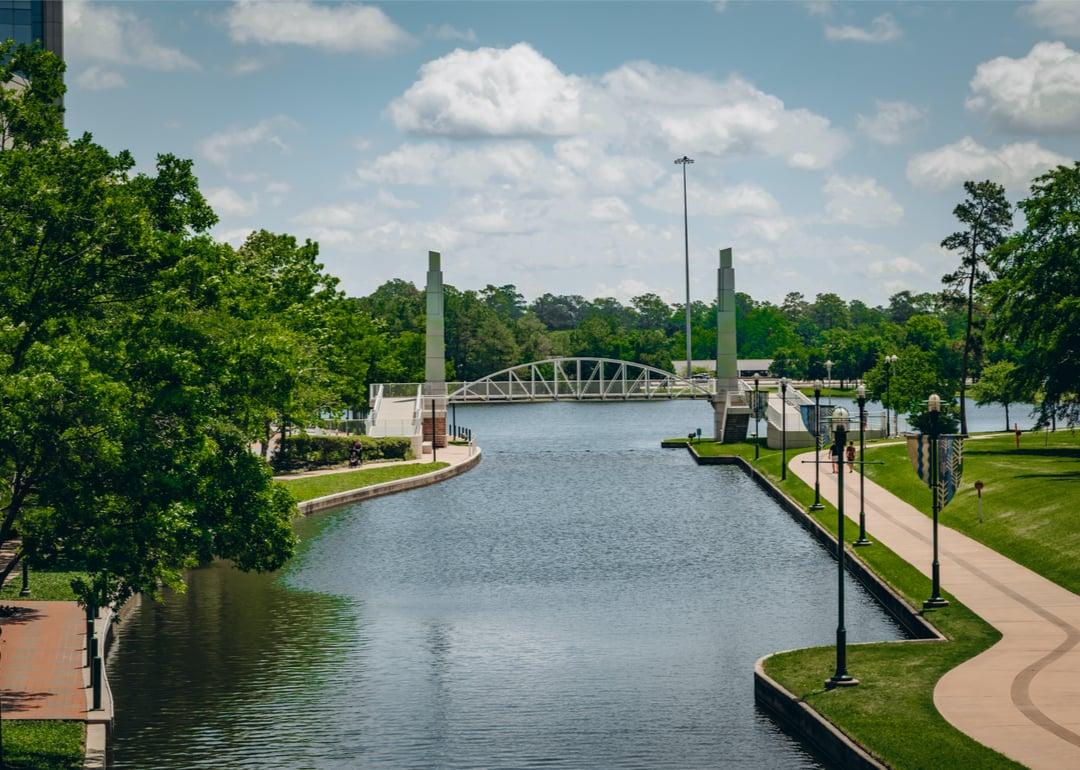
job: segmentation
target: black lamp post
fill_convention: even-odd
[[[815,445],[815,483],[814,488],[815,496],[814,503],[810,506],[810,510],[821,510],[824,508],[820,498],[820,460],[821,438],[820,399],[823,384],[820,379],[814,381],[814,396],[815,402],[814,429],[813,433]]]
[[[837,540],[838,582],[838,623],[836,633],[836,669],[834,675],[824,683],[827,689],[856,685],[860,682],[848,674],[846,666],[846,632],[844,614],[845,541],[844,535],[844,458],[842,453],[837,457],[838,469],[838,492],[837,505],[838,517]],[[838,407],[833,413],[833,427],[837,444],[843,446],[846,440],[848,413],[843,407]]]
[[[931,597],[923,603],[924,608],[936,608],[948,606],[949,602],[940,596],[940,574],[938,532],[939,502],[939,449],[938,445],[940,408],[941,404],[940,397],[936,394],[932,394],[928,400],[930,423],[930,485],[932,496],[933,537],[932,588]]]
[[[787,468],[786,457],[786,411],[787,413],[786,393],[788,382],[787,377],[782,377],[780,381],[780,387],[782,399],[781,407],[782,423],[781,435],[782,451],[781,478],[782,482],[786,480],[786,472]]]
[[[895,363],[898,359],[895,354],[884,357],[887,364],[885,372],[886,378],[886,428],[885,435],[887,439],[891,434],[891,377]]]
[[[864,488],[865,476],[864,472],[865,448],[865,430],[866,418],[865,414],[866,392],[864,383],[857,386],[857,400],[859,408],[859,462],[859,472],[860,476],[859,485],[859,526],[859,538],[852,544],[857,547],[868,546],[872,544],[866,537],[865,524]]]
[[[22,561],[22,582],[21,589],[19,594],[22,598],[30,595],[29,579],[28,572],[28,563],[24,554]]]
[[[755,421],[755,460],[758,460],[760,455],[760,448],[759,444],[760,436],[759,430],[760,414],[759,385],[760,375],[755,373],[753,377],[754,383],[754,408],[753,412]]]

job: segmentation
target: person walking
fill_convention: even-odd
[[[834,440],[833,444],[830,446],[829,451],[831,463],[831,472],[835,474],[838,473],[838,464],[842,462],[844,455],[844,445],[837,440]]]
[[[846,446],[846,460],[849,465],[850,472],[854,474],[854,464],[856,457],[856,450],[853,441]]]

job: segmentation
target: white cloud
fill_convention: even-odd
[[[869,43],[882,43],[896,40],[902,36],[902,30],[899,25],[890,14],[883,14],[873,19],[868,29],[851,25],[836,26],[826,25],[825,30],[826,39],[834,41],[851,41]]]
[[[119,73],[94,65],[80,73],[76,79],[77,86],[87,90],[102,90],[126,87],[126,79]]]
[[[1072,0],[1036,0],[1036,2],[1023,6],[1022,11],[1038,26],[1051,32],[1056,35],[1080,38],[1080,4]]]
[[[1004,145],[996,149],[984,147],[968,136],[955,143],[913,157],[907,165],[907,178],[916,186],[941,189],[960,185],[963,181],[989,179],[1014,189],[1024,189],[1035,176],[1059,164],[1070,163],[1067,158],[1044,148],[1035,142],[1021,142]]]
[[[240,217],[252,215],[258,209],[258,202],[254,193],[248,198],[242,197],[238,192],[229,187],[220,187],[218,188],[208,188],[205,193],[207,201],[217,214],[224,216]]]
[[[914,273],[925,273],[924,267],[913,259],[903,256],[898,256],[893,258],[876,260],[866,263],[864,272],[871,277],[878,277],[886,275],[900,275]]]
[[[857,128],[872,140],[885,145],[895,145],[907,139],[914,129],[925,120],[925,111],[914,105],[903,101],[895,101],[875,100],[876,112],[873,116],[857,115]]]
[[[481,48],[474,51],[457,50],[422,66],[419,79],[399,98],[390,105],[389,112],[398,128],[409,132],[453,136],[490,136],[563,135],[573,133],[579,128],[581,115],[581,88],[578,80],[562,74],[555,65],[527,44],[520,43],[507,49]]]
[[[589,216],[599,221],[611,222],[625,220],[631,218],[631,209],[619,196],[607,196],[593,199],[589,207]]]
[[[802,4],[808,14],[816,16],[820,16],[831,15],[834,9],[835,4],[834,0],[805,0]]]
[[[241,76],[252,74],[262,70],[265,66],[263,62],[257,59],[251,58],[240,58],[234,62],[229,71],[234,75]]]
[[[264,44],[288,44],[312,46],[335,52],[357,52],[369,55],[385,55],[396,51],[412,43],[412,37],[377,7],[348,2],[337,4],[317,4],[308,0],[295,0],[288,2],[256,2],[252,0],[237,0],[228,11],[227,21],[232,39],[240,43],[253,42]]]
[[[687,182],[687,208],[690,215],[725,216],[766,216],[776,214],[780,208],[779,203],[766,189],[751,183],[744,183],[723,187],[715,185],[706,186],[697,182]],[[672,174],[665,184],[641,198],[642,202],[651,207],[664,212],[681,214],[683,210],[683,192],[681,175]]]
[[[429,38],[446,41],[460,41],[474,44],[477,40],[477,36],[474,30],[470,28],[463,30],[457,28],[449,24],[445,23],[439,26],[429,25],[425,31],[425,36]]]
[[[284,202],[285,197],[291,190],[291,185],[283,181],[270,181],[266,183],[264,190],[269,197],[270,205],[277,206]]]
[[[419,79],[389,107],[389,113],[399,129],[416,133],[455,138],[565,136],[588,139],[594,147],[612,143],[653,153],[659,145],[671,152],[689,152],[716,155],[763,155],[779,158],[794,168],[819,169],[827,166],[846,149],[846,137],[824,117],[805,109],[793,109],[736,75],[721,81],[702,75],[643,62],[628,63],[595,79],[565,74],[528,44],[520,43],[506,49],[457,50],[422,66]]]
[[[597,283],[590,297],[613,297],[623,302],[627,302],[635,297],[650,293],[656,294],[669,303],[675,300],[675,292],[669,288],[658,288],[652,284],[635,278],[627,278],[613,285],[609,285],[605,283]]]
[[[284,152],[288,152],[288,146],[281,136],[283,130],[294,125],[289,118],[280,115],[259,122],[252,126],[232,128],[213,134],[200,142],[198,146],[200,153],[212,162],[220,166],[227,166],[237,152],[247,150],[259,145],[270,145]]]
[[[826,199],[826,222],[850,224],[868,227],[896,225],[903,217],[903,208],[893,197],[891,193],[874,179],[869,177],[844,177],[837,175],[830,175],[822,189]]]
[[[228,243],[234,247],[238,247],[243,244],[253,231],[252,228],[233,228],[223,230],[219,229],[214,231],[214,239],[221,243]]]
[[[985,113],[1005,127],[1019,131],[1056,132],[1080,132],[1080,55],[1060,42],[1042,42],[1035,45],[1025,57],[1017,59],[1002,56],[980,64],[970,84],[972,95],[966,103],[970,110]]]
[[[149,23],[128,9],[77,0],[70,0],[64,4],[65,52],[70,60],[86,59],[102,61],[113,64],[132,65],[160,71],[170,71],[199,68],[196,62],[178,49],[161,44],[156,38]]]

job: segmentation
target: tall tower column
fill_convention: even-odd
[[[429,263],[426,286],[426,340],[423,431],[424,441],[433,441],[435,447],[445,447],[447,441],[446,428],[445,340],[444,294],[440,252],[429,251]]]
[[[735,287],[731,248],[720,249],[719,256],[717,308],[716,393],[712,400],[714,411],[714,435],[717,441],[731,443],[745,439],[748,423],[748,410],[739,392],[735,303]]]

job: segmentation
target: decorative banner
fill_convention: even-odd
[[[938,487],[936,491],[939,510],[944,508],[952,499],[960,485],[963,467],[963,435],[955,434],[948,434],[938,437]],[[931,482],[930,463],[930,437],[920,433],[908,433],[907,437],[908,453],[912,465],[920,479],[929,486]]]

